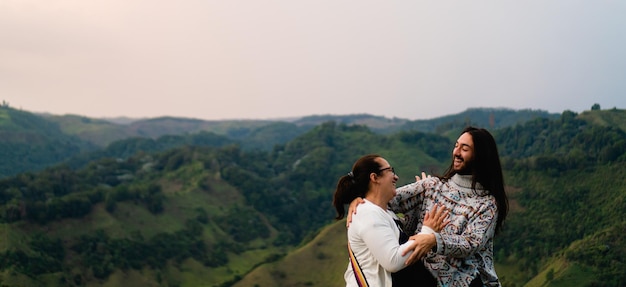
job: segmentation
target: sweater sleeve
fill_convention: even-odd
[[[467,224],[461,234],[453,234],[441,232],[435,234],[437,245],[437,253],[447,256],[459,258],[463,258],[475,253],[483,248],[487,243],[495,234],[495,226],[497,219],[497,208],[494,201],[489,201],[480,206],[477,212],[470,217]]]
[[[410,240],[400,246],[398,241],[398,237],[395,232],[397,226],[383,213],[374,212],[370,216],[358,219],[363,221],[359,228],[363,241],[374,257],[384,269],[390,272],[397,272],[405,267],[405,262],[412,253],[412,251],[403,256],[402,253],[414,240]]]
[[[403,186],[396,189],[396,194],[394,198],[390,201],[388,206],[393,212],[398,213],[405,213],[409,211],[414,209],[419,206],[423,203],[424,195],[424,189],[421,181],[417,181]]]

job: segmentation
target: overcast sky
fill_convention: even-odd
[[[264,119],[326,114],[342,115],[360,113],[411,119],[425,119],[457,113],[473,107],[503,107],[515,109],[539,109],[557,113],[567,110],[582,112],[598,102],[602,108],[626,108],[626,1],[530,0],[447,1],[249,0],[0,0],[0,99],[26,111],[81,115],[91,117],[147,117],[170,116],[206,119]]]

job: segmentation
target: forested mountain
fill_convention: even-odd
[[[292,119],[260,120],[227,120],[215,121],[185,118],[163,117],[148,119],[140,119],[123,124],[115,123],[107,120],[86,118],[81,116],[69,115],[62,116],[44,115],[47,120],[57,123],[66,134],[77,136],[86,141],[99,146],[104,147],[113,142],[132,137],[157,138],[166,135],[180,135],[196,133],[202,131],[211,132],[239,141],[247,148],[261,148],[269,151],[276,144],[283,144],[316,126],[328,121],[349,125],[362,125],[366,126],[376,133],[388,134],[400,131],[417,131],[442,134],[470,124],[492,128],[500,128],[510,126],[537,118],[555,119],[560,115],[538,110],[516,110],[501,108],[471,108],[460,113],[431,119],[411,120],[396,118],[389,119],[385,117],[366,114],[342,115],[315,115]]]
[[[211,132],[149,138],[131,138],[110,144],[107,148],[41,171],[23,173],[0,180],[0,239],[0,286],[344,286],[341,276],[347,265],[343,224],[333,222],[332,195],[337,178],[348,171],[356,158],[367,153],[378,153],[389,159],[401,178],[399,184],[409,183],[419,171],[440,172],[449,161],[454,139],[463,127],[442,129],[440,133],[405,130],[389,133],[374,132],[369,126],[326,121],[268,149],[248,149],[230,137]],[[623,286],[626,252],[624,237],[626,198],[626,135],[621,121],[626,111],[613,109],[588,111],[580,114],[566,111],[556,118],[541,117],[492,130],[499,146],[511,203],[511,213],[503,231],[496,239],[497,271],[507,286]],[[262,140],[284,127],[271,128],[275,124],[298,125],[292,122],[270,124],[245,135]]]
[[[9,175],[13,175],[22,172],[39,170],[62,161],[83,151],[95,150],[96,147],[76,137],[63,133],[57,124],[46,120],[34,114],[14,109],[7,106],[0,106],[0,178]]]
[[[363,125],[366,126],[376,133],[387,134],[403,131],[417,131],[445,135],[463,128],[468,125],[480,126],[491,129],[497,129],[517,125],[536,118],[557,119],[560,114],[552,114],[545,111],[528,109],[516,110],[501,108],[470,108],[462,112],[455,114],[438,117],[430,119],[410,120],[398,118],[391,118],[379,117],[365,114],[341,116],[323,115],[304,117],[293,122],[299,125],[306,124],[315,126],[328,121],[333,121],[338,123]]]
[[[544,111],[477,108],[469,109],[461,113],[428,120],[411,121],[397,118],[390,119],[383,117],[364,114],[350,115],[317,115],[294,119],[272,120],[235,120],[213,121],[194,119],[166,117],[118,121],[88,118],[83,116],[69,115],[60,116],[47,114],[38,115],[14,109],[4,104],[0,121],[0,141],[5,160],[0,161],[0,178],[26,171],[34,171],[69,160],[74,167],[77,162],[84,162],[95,159],[99,156],[122,158],[139,151],[158,151],[191,141],[197,143],[196,134],[205,133],[197,137],[205,139],[210,133],[214,137],[222,137],[248,150],[260,150],[271,151],[275,146],[284,144],[323,123],[331,121],[348,125],[361,125],[366,126],[375,133],[388,134],[404,131],[430,132],[448,136],[461,126],[468,124],[493,127],[502,127],[520,123],[537,118],[552,118],[559,115],[550,114]],[[215,146],[215,142],[211,142],[208,146]],[[126,150],[121,150],[119,146],[125,146]]]
[[[45,118],[58,124],[65,133],[76,136],[97,146],[104,147],[117,141],[129,138],[149,138],[154,139],[165,136],[195,134],[201,132],[210,132],[227,137],[233,140],[241,141],[247,147],[255,147],[255,144],[261,144],[264,149],[266,145],[274,143],[283,143],[313,127],[313,125],[296,125],[288,121],[250,120],[219,120],[215,121],[185,118],[163,117],[144,119],[140,119],[122,124],[100,119],[93,119],[81,116],[69,115],[60,116],[50,115],[44,115]],[[266,134],[265,138],[255,139],[259,132]],[[279,132],[272,135],[270,131],[278,129]],[[249,145],[245,142],[249,140],[253,140]],[[273,148],[272,144],[269,149]]]
[[[432,119],[411,121],[404,124],[401,129],[404,130],[418,130],[424,132],[443,134],[455,133],[464,127],[470,125],[483,127],[492,130],[517,125],[536,118],[555,119],[559,117],[559,114],[552,114],[545,111],[528,109],[518,110],[499,108],[471,108],[457,114],[444,116]]]
[[[525,124],[500,130],[496,133],[503,156],[503,166],[506,170],[508,184],[512,187],[510,191],[511,198],[515,200],[514,211],[503,233],[497,241],[501,246],[496,259],[504,264],[513,262],[520,274],[542,277],[534,280],[550,286],[624,286],[626,282],[626,260],[617,258],[626,258],[625,232],[626,198],[626,131],[614,125],[601,125],[593,124],[599,119],[619,113],[623,117],[624,111],[611,110],[607,111],[589,111],[580,115],[570,112],[564,112],[559,120],[551,121],[539,119]]]
[[[203,131],[198,133],[185,135],[170,135],[162,136],[156,139],[149,138],[135,137],[117,141],[112,143],[105,148],[90,152],[85,152],[71,157],[63,162],[72,168],[80,168],[94,161],[104,158],[113,158],[122,160],[132,156],[140,152],[145,153],[149,153],[160,152],[182,146],[207,147],[218,147],[237,144],[236,142],[228,138],[208,132]]]

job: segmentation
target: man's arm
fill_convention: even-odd
[[[484,247],[487,242],[494,236],[497,217],[497,208],[494,201],[490,201],[482,205],[477,213],[472,216],[461,234],[439,233],[435,235],[437,243],[437,253],[443,255],[452,257],[463,258],[473,254]]]
[[[395,197],[391,199],[388,205],[389,209],[396,213],[405,213],[418,207],[423,203],[423,197],[424,189],[422,184],[422,180],[417,182],[411,183],[396,189],[396,193]]]

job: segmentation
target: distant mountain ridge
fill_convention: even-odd
[[[470,108],[465,111],[457,114],[443,116],[425,120],[411,120],[399,118],[390,118],[367,114],[337,115],[314,115],[291,119],[278,120],[204,120],[191,118],[169,117],[161,117],[129,121],[124,124],[118,124],[102,119],[92,119],[84,117],[71,115],[61,116],[45,116],[50,120],[57,123],[66,133],[78,136],[99,146],[105,146],[114,141],[129,137],[146,137],[155,138],[165,135],[178,135],[206,131],[234,138],[244,138],[247,134],[257,129],[278,123],[291,123],[305,131],[313,127],[329,121],[350,125],[363,125],[378,133],[386,134],[403,130],[415,130],[425,132],[441,132],[452,127],[470,123],[476,125],[494,128],[499,128],[517,124],[539,117],[552,119],[557,118],[560,114],[552,114],[545,111],[528,109],[518,110],[503,108]],[[105,137],[109,130],[109,138]]]
[[[388,134],[400,131],[417,131],[442,134],[469,123],[481,126],[490,126],[497,128],[521,123],[538,117],[547,118],[554,118],[559,116],[538,110],[522,110],[483,108],[471,108],[458,114],[440,117],[429,120],[419,120],[415,121],[364,114],[344,115],[315,115],[292,119],[278,120],[235,120],[213,121],[188,118],[164,117],[141,119],[120,118],[116,123],[109,119],[99,119],[73,115],[35,114],[3,106],[2,111],[5,116],[0,119],[0,132],[4,135],[3,143],[6,147],[4,161],[0,166],[0,177],[26,171],[37,170],[56,164],[82,153],[98,151],[118,141],[140,138],[156,140],[165,136],[184,136],[188,137],[201,132],[213,133],[217,136],[222,136],[247,149],[271,150],[275,145],[285,143],[321,124],[330,121],[348,125],[363,125],[377,133]],[[25,137],[36,137],[35,141],[24,141]],[[101,154],[113,155],[109,152],[97,152]]]

